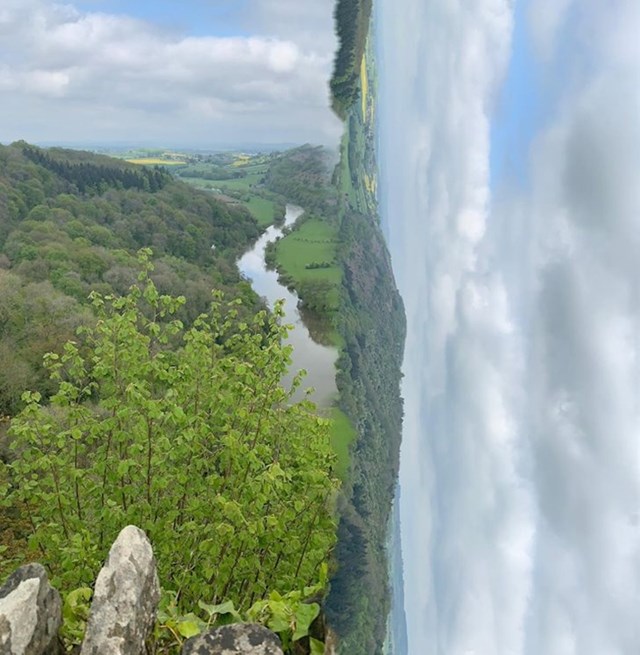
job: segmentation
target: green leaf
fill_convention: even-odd
[[[323,642],[310,637],[309,641],[310,643],[310,655],[325,655],[325,645]]]
[[[214,605],[207,604],[201,601],[198,601],[198,606],[206,612],[207,612],[210,617],[214,615],[232,615],[239,623],[242,619],[236,610],[233,601],[228,600],[220,604]]]
[[[201,631],[201,627],[197,621],[191,619],[188,619],[177,622],[177,629],[180,635],[186,638],[189,638],[198,635]]]
[[[328,580],[328,564],[326,561],[321,564],[320,568],[319,583],[322,588],[326,587]]]
[[[292,611],[289,605],[284,602],[271,600],[268,604],[271,614],[267,624],[270,629],[277,633],[285,632],[291,628],[293,617]]]
[[[92,596],[92,589],[85,587],[72,590],[66,597],[63,606],[63,618],[70,621],[82,618],[86,619],[89,611],[89,602]]]
[[[310,626],[319,614],[320,610],[320,606],[316,603],[307,604],[301,603],[295,611],[295,630],[293,636],[293,641],[296,641],[308,635]]]

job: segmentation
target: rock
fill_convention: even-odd
[[[46,570],[39,564],[30,564],[20,568],[12,574],[0,589],[0,654],[5,655],[53,655],[58,653],[58,644],[57,633],[61,623],[61,601],[59,593],[49,584]]]
[[[155,561],[151,545],[144,532],[135,526],[128,526],[122,530],[111,548],[108,558],[97,579],[86,632],[80,655],[140,655],[145,652],[145,641],[153,628],[160,591]]]
[[[282,655],[281,642],[275,633],[258,624],[233,624],[218,628],[189,639],[183,644],[182,655]]]

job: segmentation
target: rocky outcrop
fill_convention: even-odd
[[[157,606],[160,598],[160,589],[152,547],[144,532],[133,525],[122,530],[112,546],[105,564],[97,578],[86,631],[79,655],[143,655],[147,652],[146,643],[154,626]],[[15,571],[0,589],[0,655],[61,655],[63,651],[58,638],[62,612],[60,595],[49,583],[45,569],[39,564],[30,564]],[[215,629],[187,640],[183,646],[182,655],[283,655],[281,643],[277,635],[259,624],[234,624]],[[298,649],[296,653],[309,653]]]
[[[108,558],[97,579],[86,633],[80,655],[140,655],[145,652],[145,641],[153,628],[160,590],[152,547],[144,532],[132,525],[122,530],[111,548]]]
[[[5,655],[55,655],[59,652],[57,634],[61,621],[61,601],[58,592],[50,586],[45,568],[38,564],[30,564],[20,568],[12,574],[0,589],[0,654]]]
[[[280,640],[273,632],[258,624],[234,624],[221,627],[189,639],[183,644],[182,655],[283,655]]]

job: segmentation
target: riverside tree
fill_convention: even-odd
[[[81,329],[77,340],[67,342],[62,355],[49,354],[45,361],[56,389],[46,406],[37,392],[24,394],[25,408],[12,422],[11,433],[15,458],[6,472],[5,506],[23,514],[31,522],[31,542],[63,590],[91,584],[115,536],[126,524],[136,524],[150,534],[164,587],[175,592],[182,607],[191,607],[200,599],[215,603],[227,598],[246,608],[272,590],[300,589],[315,581],[335,542],[333,506],[337,483],[330,473],[334,458],[330,447],[329,421],[317,416],[310,401],[292,403],[291,394],[302,378],[296,377],[293,389],[284,389],[281,382],[290,362],[290,347],[282,343],[288,329],[280,324],[280,310],[257,313],[249,323],[239,320],[236,304],[215,295],[209,312],[197,319],[188,331],[174,316],[184,299],[161,295],[150,279],[149,251],[140,251],[144,269],[137,284],[123,298],[93,294],[92,301],[98,320],[94,327]]]

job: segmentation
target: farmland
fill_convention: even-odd
[[[143,157],[139,158],[126,159],[126,162],[140,165],[155,166],[180,166],[185,164],[187,162],[180,160],[173,160],[163,159],[159,157]]]

